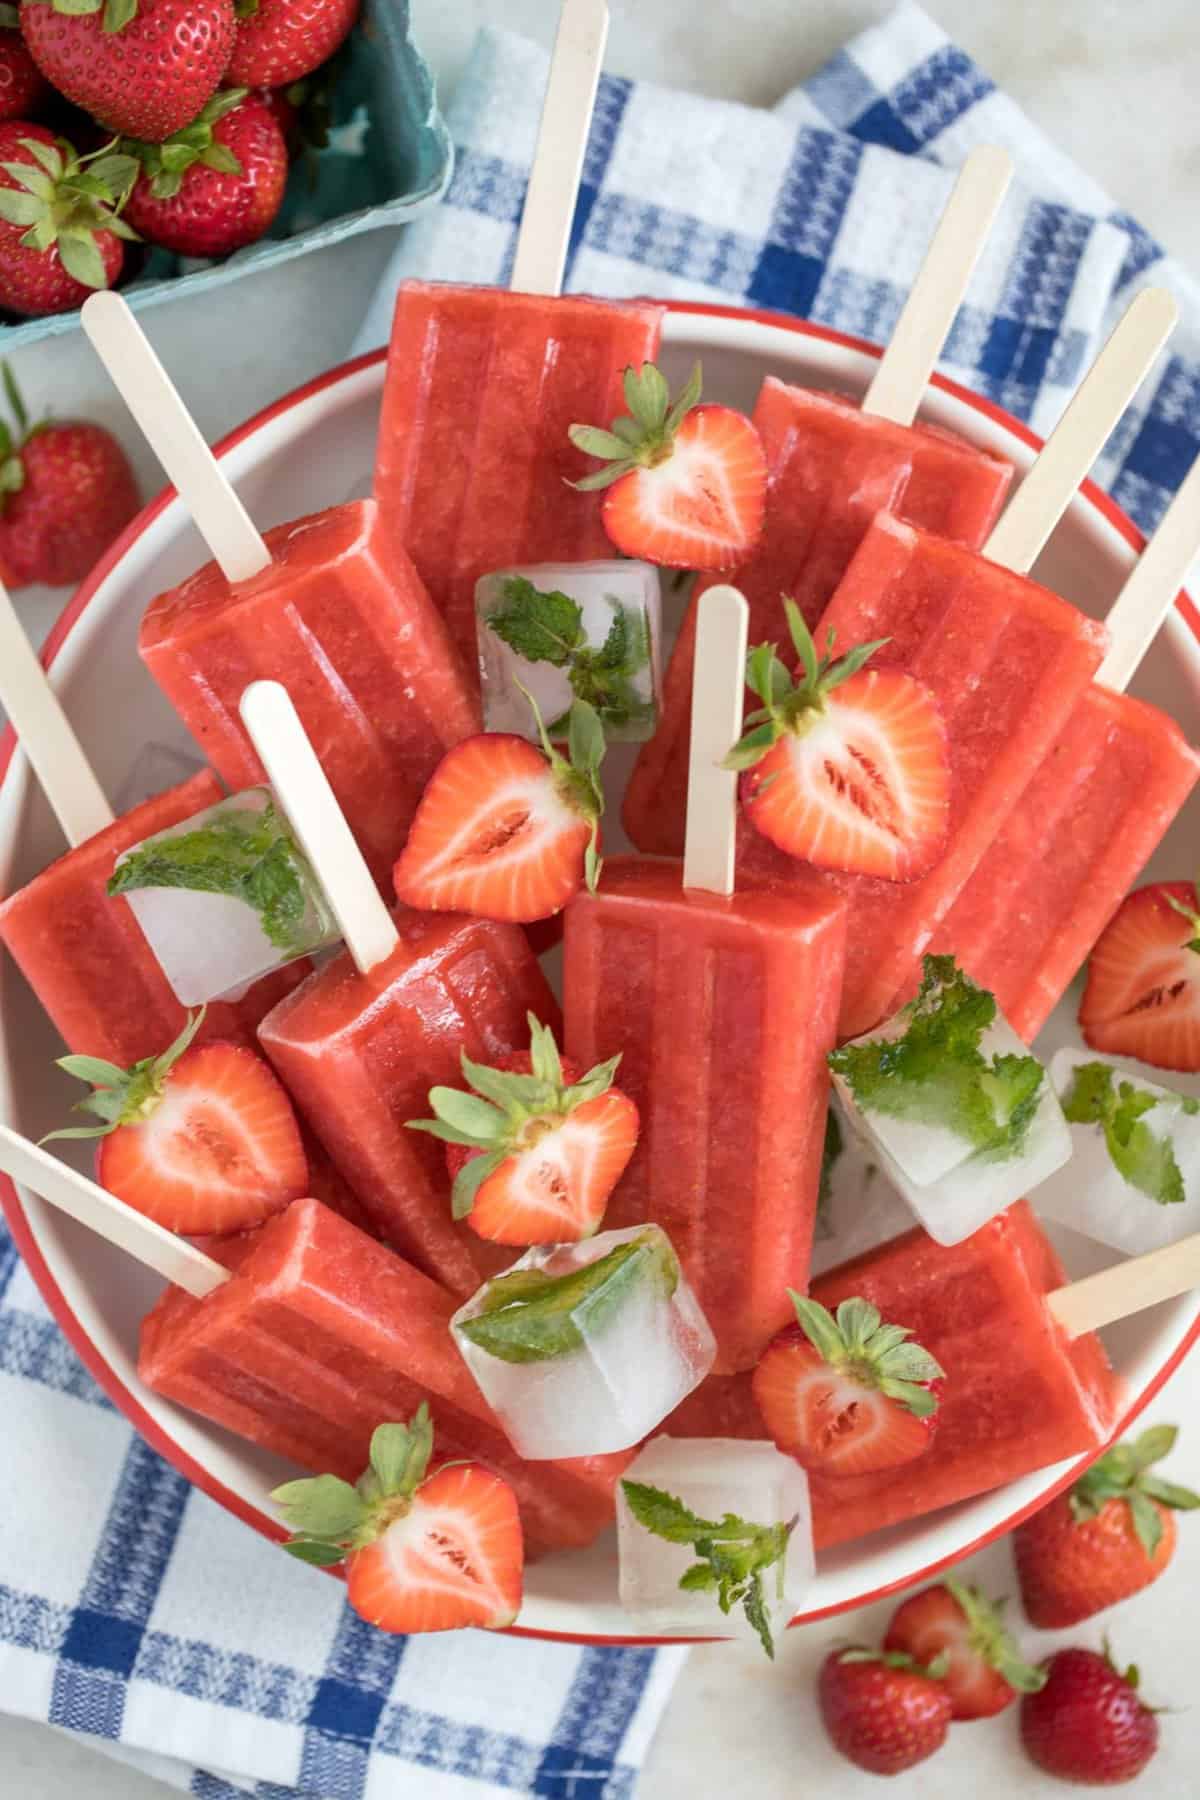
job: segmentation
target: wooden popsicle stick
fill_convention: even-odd
[[[0,581],[0,706],[6,711],[30,765],[72,849],[113,824],[114,814],[17,615],[11,596]]]
[[[363,975],[395,951],[398,934],[286,689],[276,681],[257,681],[245,689],[239,706],[242,719],[268,775],[273,790],[323,889],[356,966]]]
[[[557,297],[561,291],[586,147],[609,29],[609,15],[606,0],[563,0],[533,165],[527,190],[510,286],[514,291]]]
[[[92,293],[80,310],[83,328],[134,418],[174,486],[225,577],[232,584],[252,577],[270,565],[270,552],[187,409],[124,298],[114,291]]]
[[[1167,616],[1171,613],[1190,569],[1200,554],[1200,457],[1192,467],[1107,616],[1111,647],[1094,679],[1118,691],[1124,691]]]
[[[1131,1258],[1048,1294],[1046,1303],[1054,1317],[1071,1339],[1124,1318],[1165,1300],[1175,1298],[1200,1285],[1200,1234],[1195,1234],[1141,1256]]]
[[[1148,287],[1135,298],[1091,367],[1029,473],[1024,478],[985,545],[983,555],[1021,575],[1029,571],[1157,357],[1178,320],[1178,305],[1168,290]]]
[[[748,630],[748,605],[743,595],[732,586],[722,585],[708,589],[699,600],[695,652],[683,885],[730,896],[734,891],[738,774],[721,766],[742,732]]]
[[[1012,158],[999,146],[977,145],[967,158],[936,229],[925,258],[862,405],[863,412],[911,426],[1013,176]]]
[[[196,1298],[205,1297],[230,1279],[230,1271],[189,1243],[124,1203],[94,1182],[6,1126],[0,1125],[0,1168],[10,1177]]]

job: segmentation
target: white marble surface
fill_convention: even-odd
[[[932,10],[1029,112],[1181,256],[1200,268],[1200,210],[1193,205],[1200,168],[1200,118],[1193,97],[1200,67],[1193,7],[1185,0],[1057,0],[1052,7],[1014,0],[931,0]],[[828,1645],[851,1630],[869,1635],[882,1621],[880,1612],[794,1634],[774,1668],[720,1646],[694,1652],[652,1753],[641,1790],[643,1800],[722,1800],[731,1793],[769,1800],[822,1790],[843,1800],[880,1792],[876,1779],[858,1774],[827,1749],[812,1703],[812,1675]],[[380,233],[307,260],[303,285],[291,268],[241,287],[236,324],[216,298],[154,314],[150,330],[211,437],[344,355],[391,239]],[[614,0],[610,66],[616,71],[768,105],[852,34],[889,10],[877,0],[827,0],[819,9],[789,0],[744,0],[704,9],[680,0]],[[1200,1522],[1184,1522],[1182,1549],[1171,1577],[1114,1616],[1117,1652],[1142,1662],[1149,1696],[1177,1710],[1162,1719],[1163,1751],[1130,1793],[1165,1800],[1193,1793],[1200,1731],[1189,1674],[1200,1646],[1194,1610],[1179,1602],[1200,1583]],[[30,1800],[147,1800],[172,1790],[113,1766],[90,1748],[24,1722],[0,1719],[0,1793]],[[1012,1718],[957,1729],[942,1755],[888,1788],[898,1799],[947,1800],[965,1791],[1053,1796],[1063,1788],[1032,1773],[1020,1758]],[[480,22],[502,23],[549,41],[558,7],[547,0],[413,0],[416,28],[448,92]],[[31,400],[57,411],[105,418],[130,441],[128,423],[80,339],[67,339],[13,358]],[[1200,1416],[1200,1365],[1180,1372],[1150,1416],[1185,1421]],[[30,625],[41,634],[65,596],[34,593],[24,601]],[[1006,1547],[982,1559],[978,1574],[1001,1591],[1012,1586]],[[1171,1472],[1200,1486],[1200,1426]],[[148,490],[158,484],[157,471],[144,455],[139,465]],[[1077,1641],[1099,1643],[1100,1627],[1071,1633]],[[396,1794],[420,1794],[420,1778]]]

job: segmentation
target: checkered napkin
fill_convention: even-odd
[[[98,1746],[205,1800],[250,1793],[264,1800],[464,1800],[488,1792],[615,1800],[629,1794],[684,1652],[570,1648],[471,1633],[404,1641],[379,1635],[353,1618],[330,1580],[284,1557],[191,1488],[137,1439],[79,1366],[0,1230],[0,1416],[5,1420],[0,1545],[0,1705],[92,1738]],[[1015,154],[1021,177],[946,348],[945,369],[1045,431],[1103,336],[1139,284],[1165,281],[1177,291],[1188,323],[1109,448],[1100,476],[1144,525],[1152,524],[1200,445],[1200,290],[915,7],[904,6],[769,113],[606,77],[592,135],[568,276],[573,291],[690,297],[792,312],[881,341],[887,337],[965,150],[978,141],[1004,142]],[[364,330],[363,348],[385,340],[394,283],[407,274],[496,283],[507,279],[547,66],[543,51],[508,35],[483,35],[450,114],[460,160],[447,204],[409,232]]]
[[[771,112],[605,76],[601,85],[567,271],[568,291],[696,299],[787,312],[880,342],[886,342],[966,151],[978,143],[1001,143],[1012,152],[1019,174],[944,350],[943,371],[1046,433],[1101,343],[1140,286],[1170,285],[1181,303],[1184,324],[1107,447],[1095,475],[1145,528],[1154,524],[1200,448],[1200,285],[1167,258],[1150,236],[1041,133],[919,6],[906,4],[851,44]],[[535,139],[548,56],[524,39],[483,32],[449,113],[458,166],[444,206],[408,230],[363,326],[360,350],[386,341],[395,284],[406,277],[506,283]]]

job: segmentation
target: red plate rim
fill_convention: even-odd
[[[283,1527],[228,1488],[169,1437],[107,1363],[61,1291],[41,1253],[13,1182],[0,1172],[0,1202],[15,1243],[52,1314],[89,1372],[149,1444],[198,1488],[269,1540],[281,1543],[287,1535]],[[867,1606],[935,1576],[1000,1539],[1069,1486],[1095,1457],[1081,1458],[1055,1487],[960,1549],[892,1582],[832,1606],[798,1615],[792,1625],[812,1623]],[[176,496],[169,486],[144,507],[102,557],[60,614],[45,642],[41,660],[48,669],[98,589],[130,547]],[[857,337],[785,315],[700,302],[666,301],[670,312],[750,321],[825,341],[878,359],[881,348]],[[344,363],[289,392],[221,439],[213,448],[223,458],[267,424],[327,388],[385,359],[382,349]],[[513,1626],[510,1635],[595,1646],[664,1646],[715,1641],[705,1638],[566,1633]],[[1036,451],[1044,441],[1004,409],[937,372],[931,384],[1004,427]],[[1200,1336],[1199,1316],[1183,1340],[1130,1406],[1113,1436],[1120,1437],[1177,1369]],[[1144,548],[1145,536],[1110,496],[1088,478],[1080,490],[1135,550]],[[5,778],[17,742],[11,725],[0,739],[0,784]],[[1200,611],[1185,592],[1177,605],[1200,643]]]

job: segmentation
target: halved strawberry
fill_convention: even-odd
[[[101,1119],[101,1124],[50,1133],[52,1138],[100,1138],[96,1179],[114,1195],[169,1230],[189,1235],[224,1235],[252,1227],[307,1193],[308,1165],[298,1122],[286,1092],[268,1064],[245,1046],[219,1041],[190,1047],[205,1015],[201,1008],[169,1050],[124,1070],[100,1059],[76,1054],[59,1059],[58,1067],[96,1087],[75,1109]]]
[[[877,1308],[859,1297],[841,1302],[835,1317],[816,1301],[791,1293],[799,1323],[778,1335],[762,1355],[752,1377],[753,1393],[767,1430],[778,1447],[811,1470],[826,1476],[854,1476],[900,1466],[925,1454],[935,1433],[944,1371],[929,1353],[911,1341],[907,1328],[883,1323]]]
[[[929,1665],[939,1658],[943,1683],[950,1695],[954,1719],[965,1720],[992,1716],[1007,1707],[1019,1693],[1036,1693],[1045,1683],[1045,1673],[1024,1661],[1002,1618],[1004,1602],[989,1602],[977,1589],[948,1578],[904,1600],[893,1616],[884,1639],[884,1650],[904,1652],[920,1663]]]
[[[934,695],[922,684],[898,669],[870,670],[863,666],[882,641],[865,644],[834,661],[832,632],[822,658],[795,602],[783,602],[800,665],[793,680],[771,644],[756,647],[748,657],[747,682],[765,704],[745,720],[749,730],[729,754],[726,766],[743,771],[740,794],[746,815],[760,832],[788,854],[823,867],[911,882],[927,872],[943,853],[949,824],[950,774],[945,726]]]
[[[570,710],[567,758],[552,746],[534,707],[543,748],[515,734],[490,733],[467,739],[450,750],[435,771],[422,796],[405,847],[394,867],[395,890],[400,901],[424,910],[465,912],[486,918],[527,923],[557,914],[585,883],[593,890],[599,873],[598,827],[605,800],[598,775],[606,744],[593,707],[577,700]]]
[[[701,370],[698,364],[678,401],[672,406],[667,382],[654,364],[644,364],[640,370],[626,369],[623,386],[630,415],[616,419],[611,430],[573,424],[569,434],[576,447],[609,465],[573,484],[584,491],[608,489],[601,511],[605,528],[615,546],[632,556],[671,567],[701,570],[727,569],[750,553],[762,532],[767,480],[766,456],[760,437],[748,416],[721,405],[700,405]]]
[[[1152,884],[1136,890],[1126,898],[1092,951],[1079,1018],[1084,1039],[1094,1049],[1136,1058],[1160,1068],[1200,1072],[1200,886],[1178,881]]]
[[[409,1122],[410,1128],[428,1132],[447,1143],[447,1162],[454,1180],[453,1205],[455,1218],[466,1217],[478,1235],[498,1243],[520,1246],[576,1242],[595,1234],[608,1201],[638,1142],[638,1110],[631,1099],[613,1086],[619,1055],[581,1075],[576,1066],[562,1062],[552,1031],[530,1014],[531,1049],[487,1067],[462,1056],[462,1071],[474,1093],[438,1086],[429,1092],[435,1119]]]
[[[426,1476],[433,1445],[433,1423],[423,1403],[409,1425],[383,1424],[373,1433],[369,1467],[355,1486],[330,1475],[286,1484],[272,1494],[296,1534],[285,1547],[300,1559],[323,1567],[345,1562],[349,1603],[365,1620],[387,1632],[401,1634],[475,1627],[498,1630],[513,1623],[522,1601],[523,1539],[516,1498],[510,1486],[493,1472],[472,1463],[451,1463]]]

